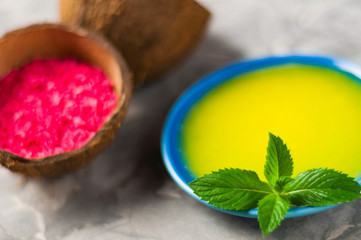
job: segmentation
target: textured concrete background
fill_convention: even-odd
[[[354,0],[199,0],[213,12],[213,18],[207,35],[199,47],[189,58],[156,82],[137,90],[134,94],[127,119],[111,146],[90,165],[53,181],[26,179],[0,168],[0,240],[31,239],[37,240],[52,239],[80,240],[121,239],[153,240],[158,239],[166,240],[191,239],[227,240],[262,239],[257,220],[232,216],[215,211],[197,202],[182,191],[170,178],[163,165],[159,149],[159,142],[162,125],[167,113],[177,96],[196,80],[216,69],[236,60],[274,54],[302,53],[336,55],[349,59],[361,64],[361,1]],[[281,227],[265,239],[333,239],[361,239],[361,200],[342,205],[322,213],[284,221]],[[0,0],[0,34],[15,28],[37,22],[58,21],[57,0]]]

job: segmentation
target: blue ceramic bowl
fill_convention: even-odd
[[[335,70],[347,75],[356,80],[361,82],[361,67],[345,60],[333,57],[309,56],[291,55],[293,56],[274,57],[270,57],[236,63],[219,70],[205,77],[188,89],[176,102],[172,108],[166,120],[162,136],[161,147],[164,163],[169,173],[174,180],[183,190],[196,199],[209,206],[216,209],[230,214],[247,217],[258,218],[258,209],[253,209],[246,211],[230,211],[217,208],[202,200],[194,194],[192,190],[187,184],[196,178],[187,167],[180,145],[180,135],[185,118],[192,106],[196,103],[208,92],[212,89],[236,76],[260,69],[275,66],[292,63],[315,66],[318,66]],[[299,207],[290,209],[287,213],[285,217],[297,217],[320,212],[335,206],[334,205],[319,207]],[[361,184],[361,177],[357,180]]]

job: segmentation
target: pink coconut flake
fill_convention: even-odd
[[[114,91],[111,82],[102,71],[95,67],[70,59],[51,59],[49,60],[36,60],[24,66],[18,70],[14,70],[0,79],[0,149],[5,150],[26,158],[36,159],[70,151],[84,146],[96,133],[111,115],[118,101],[118,97]]]

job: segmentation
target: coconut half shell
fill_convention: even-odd
[[[118,49],[124,57],[134,77],[134,84],[138,86],[145,82],[150,80],[167,70],[186,56],[202,36],[210,16],[209,12],[199,4],[193,0],[84,0],[60,0],[60,14],[62,23],[77,25],[102,34],[112,42]]]
[[[83,166],[91,161],[95,155],[108,145],[114,137],[116,131],[120,126],[126,114],[131,95],[132,87],[127,66],[122,58],[110,43],[101,37],[90,33],[82,28],[56,24],[41,24],[37,25],[33,25],[8,33],[0,39],[0,77],[14,69],[19,68],[35,59],[64,58],[74,58],[78,60],[100,68],[110,79],[114,85],[114,89],[119,97],[119,101],[109,118],[93,138],[82,147],[75,150],[43,158],[35,159],[27,159],[0,149],[0,163],[12,171],[21,173],[28,176],[39,177],[53,177],[63,173]]]

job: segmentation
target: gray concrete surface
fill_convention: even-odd
[[[199,0],[213,12],[213,18],[207,35],[196,51],[188,58],[157,81],[137,90],[132,100],[128,117],[111,146],[94,160],[91,165],[52,181],[27,179],[0,168],[0,240],[35,240],[54,239],[77,240],[82,239],[91,240],[110,239],[133,240],[185,240],[189,239],[210,240],[233,240],[262,239],[261,232],[255,219],[236,217],[215,211],[197,202],[182,191],[171,179],[164,168],[160,154],[159,143],[162,125],[167,113],[177,96],[196,80],[220,67],[237,60],[275,54],[299,53],[337,55],[361,64],[361,1],[354,0]],[[300,239],[354,240],[361,239],[361,200],[342,205],[321,213],[284,221],[281,227],[265,239]],[[37,22],[58,21],[57,0],[0,0],[0,34],[15,28]]]

